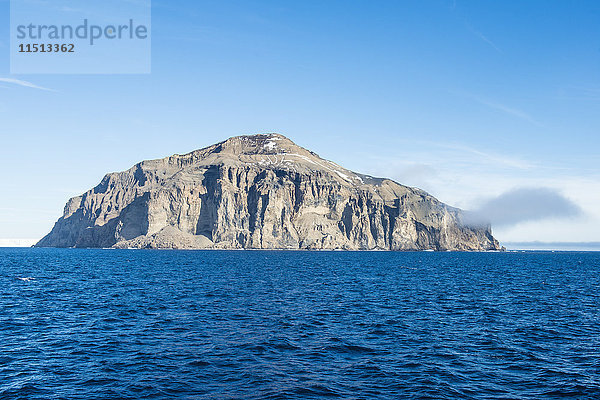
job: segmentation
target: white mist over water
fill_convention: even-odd
[[[0,247],[30,247],[34,245],[40,239],[0,239]]]

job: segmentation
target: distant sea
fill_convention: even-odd
[[[504,242],[503,245],[510,250],[533,250],[556,251],[600,251],[600,242]]]
[[[328,398],[361,399],[600,399],[600,252],[524,252],[488,253],[227,251],[170,251],[51,249],[0,249],[0,399],[307,399]]]

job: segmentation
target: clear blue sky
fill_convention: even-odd
[[[516,188],[550,188],[583,209],[579,217],[533,221],[494,230],[501,240],[600,241],[600,168],[600,1],[306,1],[152,1],[152,73],[148,75],[9,75],[9,2],[0,0],[0,123],[2,145],[0,149],[0,238],[40,238],[60,215],[67,199],[95,186],[106,172],[127,169],[137,161],[191,151],[235,135],[275,131],[352,170],[391,177],[403,183],[422,187],[452,205],[469,208]],[[8,79],[23,80],[52,91],[18,85]]]

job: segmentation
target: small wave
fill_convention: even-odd
[[[328,346],[324,349],[336,353],[359,354],[375,354],[379,352],[375,349],[368,347],[356,345],[346,344],[340,345]]]
[[[305,387],[300,387],[295,390],[296,395],[307,396],[337,397],[341,396],[337,391],[325,385],[321,384],[316,384]]]
[[[402,265],[398,266],[398,268],[405,269],[413,270],[417,270],[417,268],[413,267],[406,266]]]
[[[22,281],[27,282],[33,281],[36,279],[32,277],[18,277],[16,278]]]
[[[209,366],[210,364],[209,362],[200,360],[193,360],[195,361],[191,361],[186,365],[191,366],[202,367]]]

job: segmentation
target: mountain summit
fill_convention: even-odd
[[[462,211],[448,206],[421,190],[401,185],[393,181],[352,172],[301,147],[280,134],[262,134],[247,136],[239,136],[193,152],[139,163],[127,171],[107,174],[98,186],[68,201],[62,216],[51,231],[35,246],[42,247],[85,247],[214,249],[324,249],[369,250],[500,250],[499,243],[493,238],[489,226],[468,226],[464,224]]]

